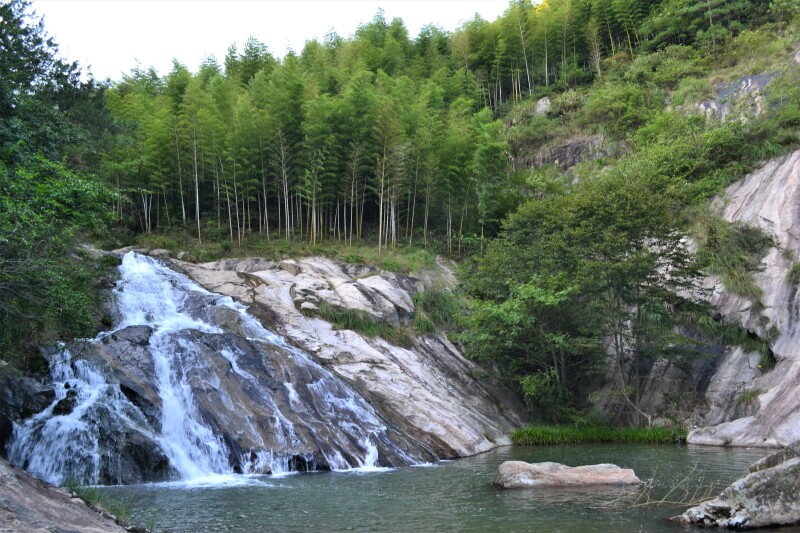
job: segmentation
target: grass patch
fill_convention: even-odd
[[[384,249],[379,252],[376,246],[364,243],[349,245],[344,242],[329,241],[312,246],[304,240],[290,239],[266,239],[265,235],[252,234],[243,239],[241,246],[223,236],[218,239],[205,239],[202,244],[198,243],[196,237],[183,230],[173,229],[164,234],[146,234],[137,237],[136,246],[152,249],[160,248],[169,250],[174,255],[182,251],[189,252],[192,262],[207,262],[221,259],[251,257],[262,257],[269,260],[278,261],[288,258],[300,258],[314,256],[323,256],[336,261],[349,264],[362,264],[397,273],[415,273],[436,268],[436,252],[414,244],[401,246],[395,249]]]
[[[684,442],[687,434],[686,430],[682,429],[652,428],[623,428],[608,426],[591,426],[585,427],[563,426],[532,426],[516,430],[512,435],[512,443],[519,446],[603,443],[658,444],[677,443]]]
[[[735,294],[759,301],[763,293],[751,274],[761,269],[761,260],[774,243],[772,238],[759,227],[737,222],[732,224],[714,215],[700,217],[695,233],[699,245],[697,256],[700,264],[708,274],[719,276],[726,289]]]
[[[736,396],[736,398],[741,404],[746,406],[751,404],[764,392],[760,389],[754,388],[746,389],[740,392]]]
[[[795,262],[787,274],[787,281],[791,284],[796,286],[800,285],[800,262]]]
[[[319,305],[319,317],[334,325],[334,329],[348,329],[372,338],[379,337],[394,345],[407,348],[412,346],[412,336],[407,328],[399,327],[394,327],[384,322],[378,321],[366,313],[359,310],[335,308],[324,302]]]
[[[67,490],[73,492],[80,498],[92,506],[101,508],[111,515],[117,518],[118,523],[123,524],[128,524],[132,514],[133,502],[117,497],[110,495],[107,488],[92,486],[81,486],[69,481],[62,486]]]
[[[412,323],[414,330],[421,334],[434,333],[441,330],[448,330],[455,327],[457,316],[465,311],[464,300],[452,291],[434,289],[417,293],[413,298],[416,310]]]

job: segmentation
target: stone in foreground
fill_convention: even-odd
[[[73,498],[66,492],[35,478],[26,472],[13,467],[0,458],[0,530],[20,533],[52,531],[58,532],[107,533],[116,532],[125,533],[125,529],[115,523],[112,519],[103,516],[88,506],[80,498]]]
[[[499,466],[494,482],[495,486],[502,489],[515,488],[566,487],[578,487],[604,485],[634,485],[642,483],[632,469],[625,469],[613,464],[602,464],[571,467],[553,462],[529,463],[521,461],[506,461]]]
[[[676,522],[706,526],[716,526],[726,528],[753,529],[763,527],[791,525],[800,524],[800,458],[795,455],[800,443],[795,443],[786,450],[780,451],[754,464],[747,475],[727,487],[718,497],[690,509],[682,515],[671,518]]]

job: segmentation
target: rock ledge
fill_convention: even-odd
[[[793,525],[800,524],[800,457],[796,457],[800,449],[800,440],[786,449],[775,453],[759,461],[750,467],[749,473],[726,488],[718,497],[687,510],[684,514],[671,519],[676,522],[703,526],[714,526],[728,528],[751,529],[763,527]]]

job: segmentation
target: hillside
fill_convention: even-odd
[[[2,47],[1,66],[0,196],[7,208],[0,213],[0,348],[14,367],[42,370],[37,345],[84,335],[110,325],[100,303],[107,271],[79,245],[88,239],[105,248],[137,243],[186,252],[193,261],[252,255],[278,260],[287,255],[329,254],[350,263],[372,262],[388,270],[403,270],[402,255],[442,253],[462,262],[460,292],[467,306],[450,338],[499,377],[521,391],[533,416],[552,421],[585,420],[599,404],[614,420],[641,425],[666,412],[648,403],[650,367],[668,362],[686,370],[725,345],[760,354],[762,373],[780,364],[778,321],[765,310],[770,294],[753,275],[781,236],[745,217],[723,216],[713,200],[748,172],[797,148],[800,117],[797,2],[789,1],[658,0],[514,1],[498,21],[470,20],[452,34],[430,25],[412,39],[401,21],[378,14],[351,37],[309,41],[301,52],[277,59],[255,38],[220,61],[210,56],[195,72],[177,61],[167,75],[139,68],[112,85],[79,82],[77,66],[64,63],[24,1],[1,6],[17,47]],[[732,319],[708,293],[707,276],[715,276],[726,293],[748,302],[749,319]],[[794,265],[796,251],[783,247],[784,258]]]

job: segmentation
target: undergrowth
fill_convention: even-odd
[[[348,329],[372,338],[379,337],[394,345],[407,348],[411,346],[413,341],[411,333],[407,327],[394,327],[389,324],[375,319],[365,312],[360,310],[337,308],[323,302],[319,306],[319,317],[334,325],[334,329]]]
[[[773,239],[760,228],[739,222],[730,223],[714,215],[700,217],[695,227],[695,237],[698,243],[698,261],[708,274],[719,276],[726,289],[732,293],[759,301],[763,291],[755,282],[753,274],[761,269],[761,259],[774,244]]]
[[[599,443],[661,444],[685,442],[686,430],[680,429],[654,428],[624,428],[608,426],[588,426],[584,427],[568,426],[532,426],[516,430],[512,435],[512,442],[516,445],[553,445]]]
[[[415,331],[420,334],[435,333],[439,331],[452,329],[456,324],[456,317],[465,310],[464,299],[452,291],[435,289],[420,292],[413,296],[413,300],[416,310],[412,321],[412,325]]]
[[[163,233],[145,234],[137,237],[137,246],[153,249],[161,248],[169,250],[174,255],[182,251],[188,252],[190,260],[197,262],[204,262],[235,257],[262,257],[269,260],[277,261],[288,258],[299,258],[313,256],[322,256],[348,264],[362,264],[397,273],[415,273],[436,267],[436,251],[415,245],[406,245],[393,249],[378,251],[377,247],[364,243],[349,245],[343,242],[330,241],[312,246],[306,242],[290,239],[276,239],[266,240],[263,236],[253,235],[243,239],[241,247],[236,242],[223,238],[216,240],[206,240],[200,245],[195,237],[183,228],[172,228]]]
[[[132,501],[110,495],[107,488],[95,486],[85,486],[79,485],[75,482],[68,480],[61,487],[67,490],[73,492],[80,498],[90,505],[101,508],[111,515],[117,518],[118,523],[123,524],[128,524],[131,518],[133,505]]]

